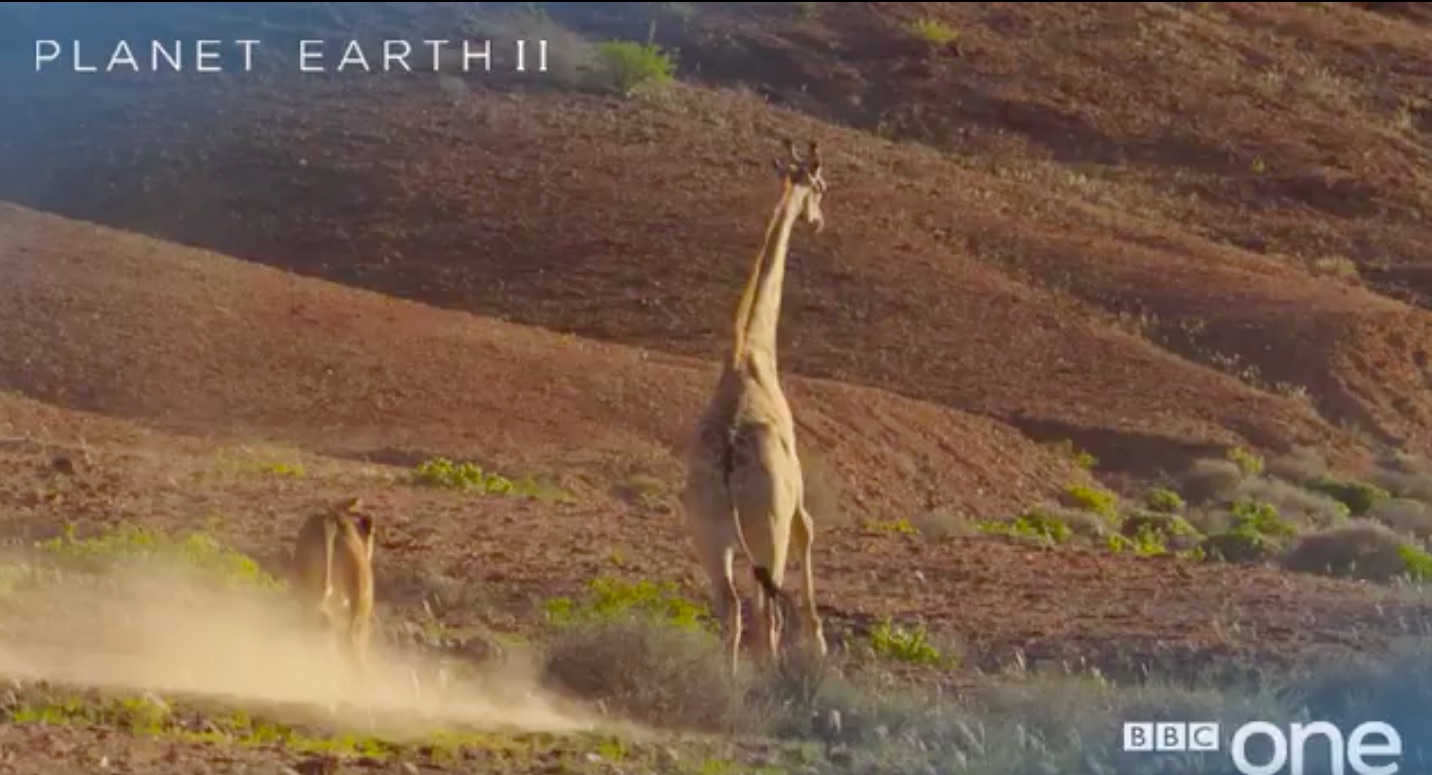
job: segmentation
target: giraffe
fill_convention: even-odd
[[[777,378],[777,334],[788,245],[796,221],[802,219],[818,233],[825,227],[820,202],[826,189],[818,143],[811,141],[808,155],[803,160],[791,140],[785,141],[789,158],[773,160],[783,185],[782,195],[766,225],[764,242],[755,259],[734,317],[732,342],[713,393],[700,418],[686,456],[686,482],[680,499],[700,563],[711,582],[714,613],[720,618],[733,676],[738,668],[741,639],[741,612],[732,569],[737,547],[746,555],[758,585],[754,606],[760,626],[753,649],[763,662],[778,652],[782,607],[792,602],[782,587],[788,549],[793,549],[803,567],[803,587],[799,610],[803,642],[825,657],[827,649],[814,597],[812,557],[814,525],[805,503],[803,477],[797,453],[793,415]]]

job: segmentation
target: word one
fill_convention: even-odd
[[[1312,738],[1322,737],[1329,755],[1328,775],[1346,775],[1348,766],[1355,775],[1393,775],[1401,769],[1396,761],[1380,764],[1368,763],[1368,757],[1399,757],[1403,754],[1400,735],[1390,724],[1376,721],[1361,723],[1346,738],[1336,725],[1324,721],[1290,724],[1287,731],[1269,722],[1254,721],[1239,726],[1229,740],[1229,756],[1240,775],[1306,775],[1307,746]],[[1220,725],[1216,722],[1125,722],[1123,726],[1122,747],[1125,752],[1217,752],[1222,739]],[[1250,740],[1259,736],[1266,737],[1273,751],[1267,762],[1254,763],[1247,752]]]

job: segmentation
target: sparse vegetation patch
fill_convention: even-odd
[[[239,589],[281,590],[285,583],[266,572],[252,558],[223,545],[209,533],[195,532],[178,538],[159,532],[130,525],[84,538],[77,537],[74,527],[69,524],[60,536],[36,544],[37,562],[52,561],[58,568],[68,571],[100,571],[125,563],[161,562],[195,571],[225,587]]]
[[[1364,516],[1379,504],[1388,499],[1390,495],[1386,490],[1371,483],[1341,480],[1330,477],[1323,477],[1309,484],[1311,488],[1337,500],[1346,506],[1351,516],[1358,517]]]
[[[1175,491],[1165,488],[1154,488],[1145,495],[1145,505],[1153,511],[1166,514],[1176,514],[1183,511],[1186,505],[1182,497]]]
[[[869,636],[869,648],[876,657],[908,664],[943,668],[953,666],[955,661],[934,644],[924,626],[918,623],[908,627],[893,624],[889,619],[883,619],[873,627]]]
[[[1297,572],[1312,573],[1385,582],[1400,579],[1425,581],[1432,566],[1432,556],[1423,549],[1404,540],[1390,529],[1378,523],[1360,520],[1352,524],[1300,537],[1283,557],[1283,566]]]
[[[545,486],[530,476],[515,481],[495,472],[486,471],[473,462],[455,462],[443,457],[437,457],[420,463],[413,472],[412,482],[420,486],[434,487],[484,495],[493,495],[539,499],[567,500],[571,496],[557,488]]]
[[[624,97],[630,97],[640,88],[648,86],[664,86],[673,80],[676,67],[675,55],[652,43],[643,44],[631,41],[608,41],[595,45],[598,72],[606,85]]]
[[[1063,494],[1066,504],[1072,507],[1090,512],[1109,520],[1116,520],[1118,515],[1117,510],[1118,504],[1117,497],[1113,492],[1097,487],[1079,484],[1072,484],[1065,488]]]
[[[548,600],[543,607],[545,617],[550,624],[561,627],[610,622],[627,618],[636,618],[682,629],[710,629],[714,626],[705,607],[688,601],[680,595],[674,584],[643,581],[631,583],[612,577],[603,576],[591,580],[587,583],[584,596],[574,599],[565,597]]]
[[[1043,544],[1061,544],[1067,541],[1073,536],[1073,532],[1067,524],[1036,508],[1019,515],[1011,521],[993,520],[981,522],[979,526],[980,531],[987,534],[1008,536],[1019,539],[1030,540]]]
[[[930,19],[920,19],[912,22],[908,25],[908,29],[913,36],[928,45],[933,49],[945,46],[958,40],[959,34],[957,30],[942,22]]]

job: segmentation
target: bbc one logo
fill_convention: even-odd
[[[1403,754],[1401,737],[1390,724],[1376,721],[1362,723],[1345,736],[1337,726],[1328,722],[1293,723],[1286,729],[1265,721],[1255,721],[1238,726],[1227,743],[1229,756],[1240,775],[1308,775],[1306,766],[1311,743],[1314,754],[1325,751],[1328,755],[1328,770],[1318,766],[1318,772],[1331,775],[1392,775],[1401,769],[1395,759]],[[1223,741],[1218,722],[1127,722],[1123,724],[1122,749],[1127,752],[1218,752]],[[1267,742],[1257,748],[1271,753],[1254,757],[1249,754],[1250,743],[1261,737]]]

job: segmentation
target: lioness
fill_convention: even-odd
[[[335,646],[340,628],[345,626],[334,606],[334,584],[335,580],[347,611],[346,633],[349,652],[360,672],[366,667],[374,604],[374,589],[372,563],[375,541],[375,526],[373,516],[362,512],[362,500],[355,497],[343,501],[307,518],[298,531],[291,569],[293,591],[306,612],[316,614],[319,624],[329,630]]]

